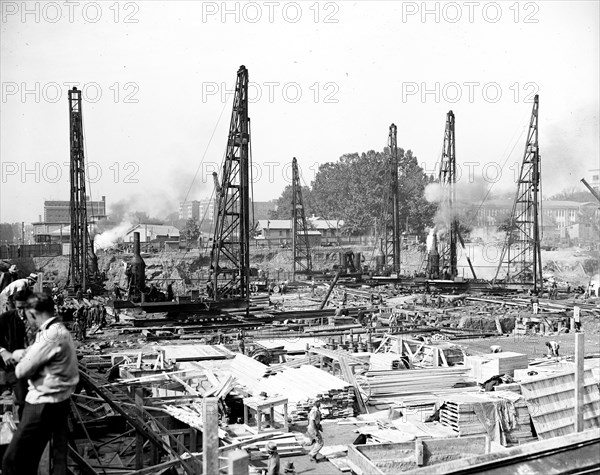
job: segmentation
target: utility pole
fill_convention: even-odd
[[[88,282],[88,252],[89,240],[87,224],[87,211],[85,177],[84,143],[82,117],[82,106],[81,91],[74,87],[68,93],[70,120],[70,233],[71,240],[70,253],[70,281],[73,286],[80,286],[83,291],[87,290]]]
[[[502,253],[494,279],[495,282],[505,261],[504,257],[508,256],[506,263],[510,282],[533,283],[534,293],[543,289],[541,258],[539,205],[540,197],[541,174],[538,135],[539,96],[535,95],[524,154],[506,238]],[[514,274],[510,275],[514,268]]]
[[[249,283],[250,273],[249,246],[250,226],[249,222],[250,210],[249,185],[250,155],[250,120],[248,116],[248,70],[241,65],[238,71],[226,153],[222,173],[220,186],[215,176],[217,213],[211,256],[211,279],[213,286],[215,300],[242,298],[249,301]]]
[[[312,266],[308,234],[308,230],[304,205],[303,203],[302,190],[300,182],[300,177],[296,158],[294,157],[292,161],[292,235],[293,261],[293,273],[292,280],[295,281],[297,271],[312,272]]]
[[[456,199],[456,166],[455,143],[455,117],[452,110],[447,113],[441,164],[439,178],[439,182],[443,190],[443,200],[441,204],[446,209],[446,229],[447,235],[440,247],[440,258],[442,267],[448,267],[452,279],[458,275],[457,262],[458,224],[458,220],[455,213]]]

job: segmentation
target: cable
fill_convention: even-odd
[[[196,170],[189,188],[186,194],[184,201],[185,202],[188,198],[197,177],[199,171],[203,163],[204,159],[211,144],[219,124],[226,107],[228,103],[227,99],[224,103],[223,107],[219,116],[216,123],[204,152]]]

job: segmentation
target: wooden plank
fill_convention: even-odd
[[[203,403],[202,419],[203,425],[203,458],[202,465],[204,474],[215,474],[219,473],[219,465],[218,450],[219,446],[218,425],[218,398],[204,398]]]
[[[540,439],[544,439],[572,433],[574,429],[575,419],[575,373],[565,373],[526,381],[521,384],[522,390],[537,433]],[[594,381],[592,373],[589,369],[584,375],[585,387],[583,394],[583,408],[582,412],[584,429],[600,428],[600,393]]]

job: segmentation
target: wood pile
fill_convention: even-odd
[[[514,352],[501,352],[499,353],[494,353],[478,356],[470,356],[465,358],[465,365],[471,368],[471,375],[478,383],[482,383],[488,380],[493,376],[504,375],[514,376],[515,369],[528,369],[528,360],[527,355]]]
[[[374,353],[370,355],[370,364],[369,369],[370,371],[393,370],[404,369],[404,368],[400,361],[400,356],[402,356],[397,353],[393,353],[390,352],[386,353]]]
[[[302,445],[302,441],[297,439],[296,435],[289,433],[275,432],[269,439],[252,442],[246,445],[242,443],[241,448],[249,452],[251,460],[257,460],[269,458],[266,448],[267,443],[272,442],[276,444],[278,453],[281,457],[305,454],[305,450]]]
[[[468,377],[468,367],[443,367],[434,369],[396,370],[369,371],[365,373],[366,381],[361,388],[367,395],[370,402],[379,402],[388,397],[396,397],[409,396],[417,394],[426,394],[443,393],[445,390],[472,385]]]
[[[312,366],[303,366],[299,368],[286,369],[282,372],[261,380],[254,389],[255,395],[263,391],[271,396],[280,395],[287,397],[289,401],[289,412],[290,420],[295,421],[306,420],[309,412],[315,401],[320,401],[323,418],[338,418],[354,416],[354,408],[355,398],[353,386],[346,382],[326,372]]]
[[[508,389],[506,391],[498,390],[496,386],[496,390],[494,393],[499,397],[507,400],[512,403],[515,410],[515,426],[509,430],[505,431],[507,445],[517,445],[537,440],[532,431],[530,414],[525,399],[515,392]]]
[[[440,411],[440,420],[441,424],[450,428],[460,436],[495,433],[502,434],[499,442],[505,445],[522,444],[536,439],[531,430],[529,411],[525,400],[520,395],[510,391],[499,391],[491,393],[469,394],[456,394],[444,398],[444,404]],[[486,427],[483,421],[487,422],[491,427]]]

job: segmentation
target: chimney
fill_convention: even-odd
[[[140,233],[138,232],[134,232],[134,256],[140,256]]]

